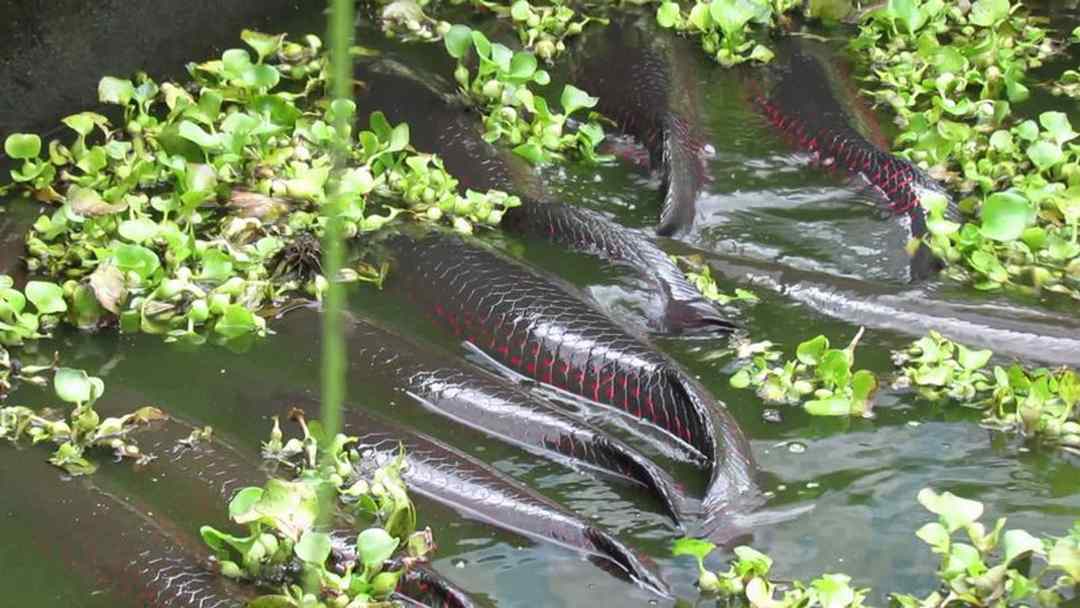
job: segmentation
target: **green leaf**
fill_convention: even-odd
[[[121,244],[116,247],[113,254],[115,264],[118,269],[124,272],[134,272],[145,280],[160,268],[160,261],[156,253],[140,245],[132,244]]]
[[[331,552],[331,539],[329,534],[322,532],[317,532],[310,530],[306,530],[300,538],[299,542],[294,545],[294,552],[297,557],[306,562],[319,565],[324,565],[329,557]]]
[[[827,338],[823,335],[819,335],[811,339],[803,342],[799,344],[796,351],[796,355],[799,361],[807,365],[816,366],[820,361],[821,357],[828,348],[829,342]]]
[[[845,350],[832,349],[825,352],[817,369],[817,376],[828,384],[838,387],[843,387],[848,385],[851,375],[849,354]]]
[[[925,23],[927,19],[927,15],[915,4],[914,0],[889,0],[888,5],[888,14],[892,17],[894,21],[899,22],[902,31],[908,34],[915,34]]]
[[[444,37],[444,43],[448,53],[455,59],[461,59],[467,54],[472,44],[472,31],[469,27],[455,23],[450,29]]]
[[[118,233],[124,238],[135,243],[141,243],[156,238],[158,231],[158,225],[148,218],[143,217],[122,222],[117,229]]]
[[[6,154],[13,159],[32,159],[37,157],[41,150],[42,145],[40,137],[35,134],[17,133],[13,133],[5,139],[4,149]]]
[[[681,15],[680,7],[678,3],[669,1],[661,3],[657,10],[657,21],[663,28],[672,28],[679,22]]]
[[[1039,122],[1050,135],[1054,142],[1060,145],[1077,137],[1078,135],[1073,129],[1066,113],[1053,111],[1040,113]]]
[[[1029,553],[1034,553],[1043,554],[1043,548],[1042,542],[1024,530],[1009,530],[1004,533],[1003,538],[1003,542],[1005,563],[1008,564],[1014,560]]]
[[[1080,536],[1067,536],[1057,540],[1047,556],[1048,566],[1067,573],[1075,581],[1080,581]]]
[[[85,136],[92,132],[95,126],[105,127],[109,124],[107,118],[99,114],[92,112],[81,112],[81,113],[70,115],[62,119],[62,122],[81,136]]]
[[[852,409],[852,403],[850,399],[842,397],[834,397],[830,398],[809,401],[804,404],[804,409],[810,414],[816,416],[847,416],[851,415]]]
[[[729,384],[734,388],[743,389],[749,386],[751,378],[749,372],[743,368],[730,377]]]
[[[517,0],[511,5],[510,12],[511,16],[514,21],[526,21],[529,17],[531,13],[531,6],[527,0]]]
[[[959,344],[957,346],[957,358],[959,363],[967,370],[976,370],[980,369],[986,365],[993,354],[992,350],[971,350]]]
[[[244,29],[241,33],[241,39],[254,49],[258,56],[258,61],[261,62],[266,58],[274,54],[280,49],[285,37],[285,34],[271,35],[248,29]]]
[[[1020,237],[1028,223],[1032,210],[1026,198],[1014,191],[1007,191],[993,194],[984,202],[981,210],[982,222],[980,229],[981,234],[988,238],[999,241],[1011,241]]]
[[[73,404],[83,404],[91,401],[94,391],[90,378],[85,371],[71,368],[58,368],[54,376],[54,391],[60,399]]]
[[[1009,15],[1010,5],[1009,0],[976,0],[972,5],[968,18],[971,23],[984,27],[990,27],[1003,20]]]
[[[921,539],[932,547],[943,551],[948,547],[950,540],[950,533],[938,522],[931,522],[926,524],[916,532],[916,536]]]
[[[234,520],[249,512],[253,507],[262,498],[264,491],[262,487],[246,487],[238,492],[230,501],[228,509],[230,518]]]
[[[24,290],[26,298],[34,305],[39,314],[51,314],[64,312],[68,309],[64,299],[63,288],[51,282],[33,281],[29,281]]]
[[[509,75],[514,78],[523,81],[530,80],[533,76],[538,66],[537,59],[532,53],[524,52],[515,52],[509,66]]]
[[[409,144],[410,137],[409,124],[402,122],[393,128],[390,134],[388,150],[393,151],[397,151],[404,150]]]
[[[688,537],[683,537],[673,542],[671,551],[673,556],[692,556],[699,560],[703,560],[716,548],[715,544],[703,539]]]
[[[1047,141],[1038,141],[1028,147],[1027,152],[1028,157],[1040,171],[1046,171],[1062,161],[1064,158],[1064,154],[1061,148],[1058,144]]]
[[[568,116],[580,109],[593,107],[599,102],[598,98],[590,96],[584,91],[572,85],[569,84],[564,87],[561,97],[561,103],[565,114]]]
[[[513,148],[513,152],[526,159],[532,164],[537,165],[544,163],[546,156],[542,148],[536,142],[529,141]]]
[[[943,523],[950,534],[976,521],[981,517],[984,508],[982,503],[958,497],[949,492],[945,492],[939,495],[930,488],[924,488],[917,496],[918,502],[931,512],[941,516]]]
[[[207,151],[217,149],[221,147],[221,139],[219,135],[212,135],[208,133],[200,126],[188,120],[183,120],[178,127],[178,134],[185,139],[191,141],[200,147]]]
[[[393,537],[382,528],[369,528],[359,534],[357,540],[357,551],[364,566],[369,568],[381,566],[384,562],[392,556],[400,541]]]
[[[219,334],[227,338],[233,338],[252,333],[258,328],[255,315],[251,311],[239,304],[229,304],[224,313],[214,326],[215,331]]]
[[[863,369],[856,372],[852,375],[851,382],[852,395],[854,399],[862,401],[869,399],[877,389],[878,385],[876,378],[873,373],[868,370]]]
[[[741,37],[744,26],[754,17],[754,13],[750,10],[745,0],[712,0],[709,6],[710,17],[721,27],[727,37],[737,36]]]
[[[735,547],[734,552],[738,560],[743,567],[745,572],[763,576],[767,574],[771,568],[773,561],[769,556],[745,545]]]
[[[825,574],[812,582],[811,586],[816,592],[822,608],[844,608],[852,604],[855,599],[855,593],[850,584],[851,578],[844,574]]]
[[[108,76],[99,80],[98,91],[99,102],[125,106],[130,102],[135,93],[134,86],[131,81]]]

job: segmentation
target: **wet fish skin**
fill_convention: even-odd
[[[705,501],[706,506],[722,506],[744,495],[755,493],[753,459],[747,442],[732,415],[680,369],[674,361],[628,333],[588,303],[570,287],[478,245],[466,243],[462,238],[433,231],[419,238],[400,233],[386,240],[398,263],[392,274],[390,286],[408,293],[434,321],[520,374],[626,413],[663,430],[670,437],[696,450],[710,462],[712,471]]]
[[[660,172],[663,200],[656,233],[663,236],[677,235],[689,230],[695,219],[697,199],[705,183],[704,143],[699,115],[698,89],[694,69],[698,55],[689,42],[656,25],[654,16],[644,14],[614,19],[605,28],[586,33],[573,61],[573,78],[576,85],[600,98],[596,110],[615,121],[623,132],[631,135],[649,151],[651,166]]]
[[[382,110],[391,122],[410,123],[411,144],[419,150],[436,154],[442,158],[446,169],[459,180],[462,187],[480,191],[495,189],[517,194],[523,198],[523,204],[507,211],[499,227],[507,231],[544,239],[629,267],[653,284],[664,303],[662,317],[650,319],[651,329],[664,334],[727,333],[735,326],[690,283],[674,262],[652,241],[638,232],[627,228],[599,213],[579,206],[548,200],[535,175],[523,160],[481,139],[478,117],[460,107],[452,97],[434,85],[419,82],[419,76],[391,60],[369,64],[362,76],[368,81],[367,91],[360,99],[364,106]]]
[[[648,489],[664,506],[678,525],[684,520],[684,499],[671,476],[639,451],[613,436],[567,413],[549,401],[505,379],[430,344],[421,345],[354,313],[345,316],[350,369],[369,383],[390,385],[427,410],[531,452],[581,468],[589,468],[619,477]],[[319,319],[309,311],[297,311],[283,318],[277,327],[279,332],[291,335],[308,335]]]
[[[922,238],[927,232],[925,212],[919,202],[930,193],[943,195],[949,201],[946,215],[951,221],[962,222],[960,210],[946,189],[911,162],[889,153],[857,129],[855,118],[845,109],[833,88],[832,78],[819,55],[823,52],[810,42],[789,37],[778,49],[786,60],[782,67],[775,69],[776,81],[771,89],[756,96],[755,101],[769,123],[788,136],[795,146],[814,155],[817,162],[863,180],[874,188],[884,208],[903,220],[912,238]],[[934,258],[927,247],[922,246],[913,259],[911,266],[911,279],[916,280],[925,279],[941,268],[942,264]]]
[[[524,485],[512,480],[483,462],[423,434],[405,429],[357,409],[350,409],[345,414],[345,433],[359,437],[358,449],[368,457],[361,466],[378,467],[399,457],[403,448],[406,462],[404,477],[411,492],[445,504],[472,517],[540,541],[551,542],[589,555],[606,568],[631,579],[640,586],[663,596],[669,596],[668,587],[652,563],[637,555],[616,539]]]
[[[151,519],[145,506],[125,500],[104,490],[88,478],[63,479],[61,471],[45,463],[45,453],[37,449],[20,451],[9,450],[0,461],[0,477],[3,481],[5,515],[19,517],[34,534],[36,552],[56,557],[75,576],[86,579],[96,592],[107,592],[117,601],[136,608],[241,608],[252,594],[210,568],[209,552],[194,532],[172,529],[167,521]]]
[[[418,564],[409,569],[401,578],[395,598],[408,603],[408,605],[432,608],[473,608],[477,605],[466,592],[452,583],[438,572],[425,564]]]

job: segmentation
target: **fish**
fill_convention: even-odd
[[[84,582],[87,591],[106,596],[117,606],[136,608],[242,608],[254,594],[223,576],[211,565],[210,553],[194,531],[179,529],[163,518],[148,515],[152,510],[136,501],[122,499],[85,477],[67,478],[46,462],[43,453],[37,450],[8,450],[0,461],[0,479],[4,480],[4,516],[25,528],[33,538],[32,554],[38,558],[55,560],[73,577]]]
[[[706,143],[701,121],[700,76],[696,73],[701,54],[691,42],[656,24],[654,15],[643,13],[613,17],[608,26],[585,32],[571,60],[572,82],[600,99],[594,110],[613,120],[622,132],[631,136],[648,151],[651,168],[659,171],[663,198],[656,233],[662,236],[675,236],[689,231],[695,220],[697,200],[706,182]]]
[[[677,524],[682,523],[684,499],[671,476],[639,451],[619,439],[568,413],[540,395],[429,343],[420,344],[357,313],[347,313],[344,318],[350,374],[370,385],[386,385],[405,396],[405,401],[509,444],[578,469],[584,468],[620,478],[645,488],[658,499]],[[309,335],[320,326],[319,316],[310,310],[297,310],[283,317],[274,329],[284,335]]]
[[[151,479],[168,484],[169,491],[144,509],[155,513],[157,519],[175,520],[180,519],[226,524],[227,507],[236,493],[246,487],[261,487],[271,475],[268,469],[252,459],[252,455],[214,434],[196,441],[187,441],[193,432],[200,428],[176,416],[154,421],[139,429],[134,436],[144,453],[154,455],[150,461],[137,467],[133,473],[120,475],[100,469],[95,480],[115,494],[120,488],[129,484],[134,491]],[[414,563],[401,579],[396,594],[413,605],[443,606],[447,608],[472,608],[473,604],[468,593],[448,580],[427,564]],[[331,536],[344,544],[354,542],[356,532],[346,529],[339,520]]]
[[[547,240],[577,251],[628,267],[650,282],[663,303],[658,314],[649,319],[651,331],[666,335],[730,333],[737,326],[698,290],[670,257],[653,241],[640,232],[623,226],[599,212],[577,205],[550,200],[536,176],[522,159],[483,140],[478,116],[464,108],[450,92],[450,85],[433,76],[421,75],[393,60],[384,60],[368,63],[360,74],[367,86],[357,101],[364,107],[382,111],[392,123],[409,123],[411,143],[418,150],[440,156],[448,172],[458,180],[461,187],[481,191],[493,189],[509,192],[522,198],[523,204],[506,211],[500,224],[502,231]]]
[[[619,540],[526,486],[511,479],[490,466],[427,435],[404,428],[353,406],[344,413],[345,433],[358,438],[357,449],[367,456],[359,467],[379,467],[399,457],[403,449],[405,461],[404,479],[410,492],[444,504],[467,516],[539,541],[551,543],[583,553],[603,568],[631,580],[644,589],[665,597],[671,596],[667,584],[651,561],[635,553]]]
[[[417,236],[401,230],[383,241],[395,261],[386,287],[403,293],[437,324],[511,370],[540,383],[630,415],[665,432],[664,438],[693,450],[709,464],[711,473],[704,503],[708,510],[723,508],[739,498],[756,493],[755,468],[749,444],[731,413],[668,357],[623,329],[568,285],[479,244],[434,229]]]
[[[948,202],[946,216],[951,221],[963,221],[958,206],[945,188],[913,163],[889,152],[880,133],[874,133],[874,120],[861,127],[860,116],[848,107],[859,105],[842,103],[832,71],[821,56],[825,53],[821,45],[789,35],[778,47],[778,55],[783,58],[770,72],[773,82],[754,95],[754,102],[769,123],[785,135],[795,147],[811,154],[817,164],[840,171],[869,185],[881,207],[899,219],[913,239],[920,239],[927,234],[926,214],[919,201],[931,194],[944,196]],[[910,279],[917,280],[928,278],[944,266],[922,243],[910,262]]]

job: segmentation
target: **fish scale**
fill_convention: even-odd
[[[665,355],[627,333],[568,286],[479,245],[467,243],[460,237],[433,231],[419,237],[400,233],[385,240],[397,263],[386,286],[403,291],[435,322],[460,337],[464,333],[457,319],[467,316],[482,324],[485,332],[496,337],[492,342],[465,336],[477,349],[522,375],[618,410],[665,431],[667,437],[698,452],[710,462],[711,474],[705,500],[706,509],[721,508],[745,493],[755,493],[753,462],[748,444],[730,413]],[[531,367],[522,354],[526,343],[538,349],[533,360],[544,364]]]

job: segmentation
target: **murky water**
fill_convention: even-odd
[[[1036,535],[1062,532],[1080,513],[1080,468],[1076,459],[979,428],[977,413],[926,404],[907,394],[882,393],[873,420],[816,419],[795,408],[782,409],[783,422],[764,423],[761,402],[751,393],[728,388],[729,361],[709,362],[707,355],[726,346],[724,340],[665,340],[659,342],[732,409],[750,439],[772,497],[766,509],[808,512],[756,530],[745,541],[775,557],[778,578],[812,576],[823,571],[849,572],[860,586],[875,585],[873,603],[883,604],[887,590],[927,594],[937,561],[913,532],[929,518],[914,500],[919,489],[930,486],[986,502],[988,520],[1004,515]],[[1074,303],[993,296],[935,281],[916,289],[903,285],[903,235],[842,182],[803,164],[747,103],[742,72],[721,70],[701,60],[709,137],[715,151],[696,229],[680,243],[666,242],[671,250],[758,259],[743,267],[714,256],[716,270],[767,268],[810,285],[843,284],[865,304],[907,302],[907,310],[956,312],[1006,325],[1025,315],[1076,339],[1080,331]],[[62,351],[65,363],[104,377],[108,388],[99,408],[107,416],[150,403],[192,423],[213,425],[216,435],[253,461],[269,429],[268,413],[318,390],[318,323],[312,317],[288,321],[288,329],[237,353],[221,347],[188,348],[165,344],[153,336],[81,335],[69,332],[36,347],[41,354]],[[462,518],[446,508],[421,501],[421,522],[435,529],[440,549],[434,566],[458,584],[498,606],[618,606],[650,604],[653,598],[568,551],[529,541]],[[692,562],[667,556],[675,533],[654,505],[630,489],[585,476],[435,419],[361,376],[349,374],[348,404],[382,411],[482,458],[611,531],[658,561],[680,597],[696,598]],[[126,606],[95,592],[95,581],[62,571],[42,544],[48,524],[2,496],[39,491],[0,480],[0,580],[4,605],[61,606]],[[656,219],[657,183],[629,166],[548,168],[543,176],[555,197],[607,212],[626,225],[648,230]],[[561,251],[550,245],[497,235],[490,239],[505,249],[582,287],[625,323],[642,330],[639,311],[648,299],[644,283],[591,259]],[[846,309],[824,310],[822,300],[755,286],[762,302],[733,311],[754,339],[771,339],[790,351],[801,340],[821,332],[839,344],[851,339],[859,326],[844,320]],[[137,498],[142,509],[190,531],[205,523],[224,524],[224,503],[215,521],[205,521],[214,508],[159,478],[107,462],[95,481],[119,499]],[[391,296],[363,287],[351,291],[350,308],[421,338],[462,350]],[[885,311],[870,326],[858,349],[858,364],[887,376],[890,352],[926,328],[889,325]],[[446,65],[441,46],[398,47],[363,29],[359,41],[429,66]],[[46,449],[3,447],[0,456],[10,467],[45,459]],[[42,391],[23,387],[8,402],[36,404],[49,399]],[[297,35],[319,27],[316,15],[288,27]],[[1071,31],[1078,14],[1065,10],[1059,18],[1060,30]],[[1075,114],[1075,103],[1037,98],[1032,104],[1050,104]],[[726,276],[719,281],[724,290],[745,284],[746,276]],[[695,489],[701,476],[690,470],[675,469]],[[44,493],[33,500],[52,501],[60,498]]]

